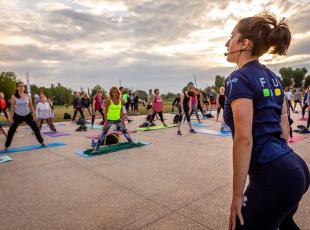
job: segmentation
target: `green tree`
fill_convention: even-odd
[[[225,76],[217,75],[216,75],[215,79],[215,83],[214,85],[216,90],[218,91],[220,88],[220,87],[224,86],[225,78]]]
[[[281,78],[283,87],[290,87],[293,83],[293,69],[290,67],[286,68],[284,67],[280,69],[279,72],[281,74]]]
[[[306,89],[310,84],[310,75],[309,75],[305,77],[305,83],[304,88]]]
[[[294,87],[300,87],[302,86],[302,82],[307,72],[307,69],[305,68],[298,68],[293,71]]]
[[[0,75],[0,92],[3,92],[5,96],[6,100],[8,100],[15,92],[17,77],[14,72],[2,72]]]
[[[145,91],[141,90],[136,90],[136,92],[139,98],[145,100],[147,100],[147,95],[148,95]]]

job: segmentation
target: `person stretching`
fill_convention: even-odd
[[[52,121],[53,113],[50,105],[47,101],[47,99],[45,95],[41,95],[40,98],[41,101],[37,104],[36,109],[36,115],[38,119],[37,124],[40,131],[44,120],[46,121],[49,127],[52,132],[56,132],[56,129]]]
[[[8,151],[7,150],[11,144],[14,135],[16,130],[21,123],[25,122],[30,126],[34,133],[38,141],[42,146],[43,147],[45,147],[44,141],[41,135],[38,127],[35,121],[36,120],[36,116],[34,108],[32,102],[31,98],[25,93],[25,87],[23,82],[17,82],[16,85],[16,90],[15,95],[12,95],[11,100],[11,115],[12,117],[10,119],[11,125],[9,129],[7,139],[5,143],[5,151]]]
[[[93,126],[95,119],[96,115],[96,111],[100,111],[99,112],[102,116],[103,121],[102,122],[103,124],[105,120],[104,115],[104,100],[103,91],[100,89],[99,89],[96,94],[93,98],[93,102],[92,121],[92,126]]]
[[[100,136],[95,146],[98,153],[100,145],[103,141],[112,125],[116,125],[117,129],[119,129],[124,135],[128,142],[133,142],[125,126],[124,121],[122,106],[122,101],[121,94],[118,88],[116,87],[112,87],[109,92],[109,97],[107,101],[106,99],[105,106],[105,111],[108,111],[104,114],[105,118],[104,127]]]
[[[152,101],[152,108],[154,112],[149,122],[148,129],[154,120],[157,113],[159,114],[160,119],[164,126],[167,126],[164,120],[163,115],[163,105],[162,96],[160,94],[159,89],[155,89],[154,92],[155,95],[153,96]]]

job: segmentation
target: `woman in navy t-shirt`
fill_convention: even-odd
[[[279,78],[271,71],[259,63],[258,58],[266,52],[282,55],[286,53],[290,43],[291,35],[287,25],[282,19],[279,24],[272,15],[264,13],[253,17],[242,19],[233,30],[231,38],[226,42],[227,52],[227,61],[237,64],[238,69],[231,74],[226,80],[225,87],[225,94],[226,98],[224,112],[224,120],[231,129],[233,136],[233,194],[230,212],[229,229],[262,229],[266,230],[287,229],[299,229],[292,217],[297,210],[299,202],[309,186],[309,170],[305,163],[287,144],[289,129],[286,104],[284,102],[284,92]],[[245,192],[244,191],[247,175],[249,173],[249,184]]]

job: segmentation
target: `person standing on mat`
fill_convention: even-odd
[[[73,102],[74,114],[72,120],[73,121],[75,121],[75,118],[77,114],[78,111],[83,119],[84,117],[84,115],[82,109],[83,109],[82,100],[82,99],[79,92],[76,92],[75,97]]]
[[[226,100],[224,110],[224,120],[231,130],[233,138],[233,190],[230,210],[229,229],[272,230],[281,229],[299,229],[293,218],[299,203],[309,186],[309,170],[305,162],[287,144],[289,129],[286,104],[284,100],[284,93],[280,80],[271,70],[259,63],[259,57],[268,52],[274,54],[285,55],[290,44],[291,36],[287,23],[283,19],[278,23],[273,15],[266,13],[262,13],[255,16],[241,19],[233,30],[230,38],[225,45],[227,49],[227,62],[237,63],[237,70],[231,73],[225,83],[225,92]],[[249,173],[249,184],[244,193],[247,175]]]
[[[149,122],[148,128],[149,128],[154,120],[157,113],[158,113],[159,116],[161,121],[164,126],[167,126],[164,120],[163,115],[163,100],[161,95],[160,94],[159,89],[155,89],[154,92],[154,94],[152,98],[152,107],[153,111],[154,111],[152,116]]]
[[[296,105],[299,104],[302,110],[301,96],[302,98],[302,91],[298,88],[297,87],[294,97],[294,111],[296,111]]]
[[[103,94],[103,90],[99,89],[96,94],[93,98],[92,115],[92,126],[93,128],[97,110],[102,116],[102,122],[103,124],[105,120],[104,115],[104,102],[105,98]]]
[[[6,110],[7,110],[7,105],[5,99],[5,97],[3,93],[4,92],[0,92],[0,115],[2,111],[3,112],[7,120],[9,121],[9,116]]]
[[[92,103],[91,99],[90,99],[88,94],[86,93],[84,93],[82,99],[83,112],[84,112],[86,108],[90,116],[92,116],[92,113],[90,108],[92,104]]]
[[[178,130],[177,135],[182,135],[181,130],[180,132],[181,123],[184,116],[184,119],[186,119],[189,126],[190,130],[191,133],[195,133],[197,132],[193,129],[190,116],[192,108],[192,102],[191,97],[195,94],[191,91],[183,91],[185,92],[181,95],[180,102],[180,106],[181,108],[180,113],[181,111],[177,124]],[[191,85],[187,88],[190,89]]]
[[[7,139],[5,143],[5,151],[8,151],[7,150],[11,144],[14,135],[16,130],[21,123],[24,122],[30,126],[34,133],[38,141],[42,146],[43,147],[45,147],[44,141],[41,135],[38,127],[36,121],[35,123],[36,117],[35,111],[34,109],[31,98],[25,93],[25,86],[23,82],[17,82],[16,85],[16,91],[15,95],[12,95],[11,100],[11,125],[9,129]]]
[[[195,89],[193,85],[190,85],[189,87],[189,91],[193,92],[192,93],[191,99],[192,107],[191,113],[190,116],[195,112],[196,117],[199,123],[203,123],[200,120],[198,112],[198,103],[197,94]]]
[[[105,102],[105,118],[104,127],[100,136],[97,142],[95,147],[96,147],[96,151],[99,151],[100,144],[104,142],[103,141],[112,125],[116,125],[117,129],[119,129],[124,135],[128,142],[133,142],[125,126],[124,121],[122,106],[122,101],[121,94],[117,87],[112,87],[109,92],[109,97]]]
[[[38,125],[39,130],[41,130],[42,125],[44,120],[45,120],[49,127],[52,132],[56,132],[56,129],[53,123],[52,119],[54,115],[51,108],[50,104],[47,101],[47,99],[45,95],[41,95],[40,98],[41,101],[36,105],[36,115],[38,119],[37,123]]]
[[[221,109],[225,110],[224,109],[225,99],[225,89],[224,87],[220,87],[219,93],[216,101],[217,103],[217,115],[216,120],[217,122],[220,114]]]
[[[305,92],[303,100],[302,114],[302,118],[300,119],[305,120],[305,112],[308,107],[307,101],[308,95],[309,90],[310,92],[310,84],[307,88],[307,90]]]

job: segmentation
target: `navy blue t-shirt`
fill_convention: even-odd
[[[280,126],[282,107],[284,96],[283,88],[280,81],[276,75],[263,65],[262,65],[257,61],[251,61],[242,67],[242,68],[235,71],[226,79],[225,88],[225,95],[227,99],[225,103],[224,112],[224,120],[231,129],[234,138],[234,126],[233,115],[231,107],[231,102],[236,99],[241,98],[253,99],[253,123],[252,127],[253,143],[251,161],[252,164],[259,163],[265,164],[271,161],[291,152],[292,150],[287,144],[286,140],[280,138],[282,131]]]

